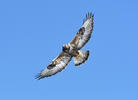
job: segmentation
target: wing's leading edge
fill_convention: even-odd
[[[59,72],[63,70],[68,64],[72,58],[70,55],[64,52],[62,52],[58,57],[53,60],[51,64],[47,65],[49,66],[47,67],[43,70],[42,69],[41,73],[39,73],[36,77],[38,80],[44,78],[44,77],[48,77],[54,75]]]
[[[86,18],[84,19],[82,27],[80,28],[75,37],[71,42],[71,44],[75,44],[76,45],[78,49],[80,49],[88,42],[91,37],[92,32],[93,28],[93,24],[94,24],[93,20],[94,18],[94,14],[90,13],[89,12],[86,16]]]

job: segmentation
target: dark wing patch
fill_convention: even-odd
[[[74,44],[76,45],[78,49],[80,49],[87,43],[91,36],[93,28],[93,20],[94,14],[90,13],[89,12],[86,16],[86,18],[84,19],[82,27],[80,28],[75,37],[75,38],[69,43]]]
[[[55,66],[57,65],[55,64],[49,64],[47,68],[48,69],[50,70],[51,69]]]
[[[76,34],[80,35],[83,35],[85,31],[85,28],[83,27],[81,28],[80,28],[78,33]]]
[[[63,70],[65,68],[72,58],[70,55],[64,52],[62,52],[58,57],[53,60],[51,64],[47,65],[49,66],[47,67],[39,73],[36,77],[36,79],[39,79],[37,80],[44,78],[44,77],[48,77],[54,75],[59,72]]]

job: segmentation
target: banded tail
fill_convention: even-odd
[[[78,50],[79,54],[77,56],[73,57],[75,66],[78,66],[85,62],[88,58],[89,56],[89,51],[82,51]]]

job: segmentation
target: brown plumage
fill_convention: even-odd
[[[68,64],[72,58],[72,57],[74,58],[74,62],[75,66],[77,66],[83,63],[88,59],[90,52],[88,51],[82,51],[80,50],[89,40],[90,39],[93,28],[93,22],[94,14],[90,13],[89,12],[86,16],[86,18],[84,19],[82,27],[81,27],[74,38],[70,43],[63,45],[62,50],[62,51],[59,56],[54,59],[49,65],[36,76],[37,79],[41,79],[45,77],[48,77],[54,75],[59,72],[63,70]]]

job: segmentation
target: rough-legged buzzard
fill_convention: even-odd
[[[94,14],[90,13],[89,12],[86,16],[86,18],[84,19],[82,27],[80,28],[75,37],[71,42],[62,46],[62,51],[59,56],[54,59],[49,65],[36,76],[37,79],[42,79],[42,78],[51,76],[63,70],[68,64],[71,60],[73,56],[75,66],[77,66],[83,63],[87,60],[89,55],[89,51],[81,51],[80,49],[87,43],[91,36],[93,28],[93,25],[94,21],[93,23]]]

